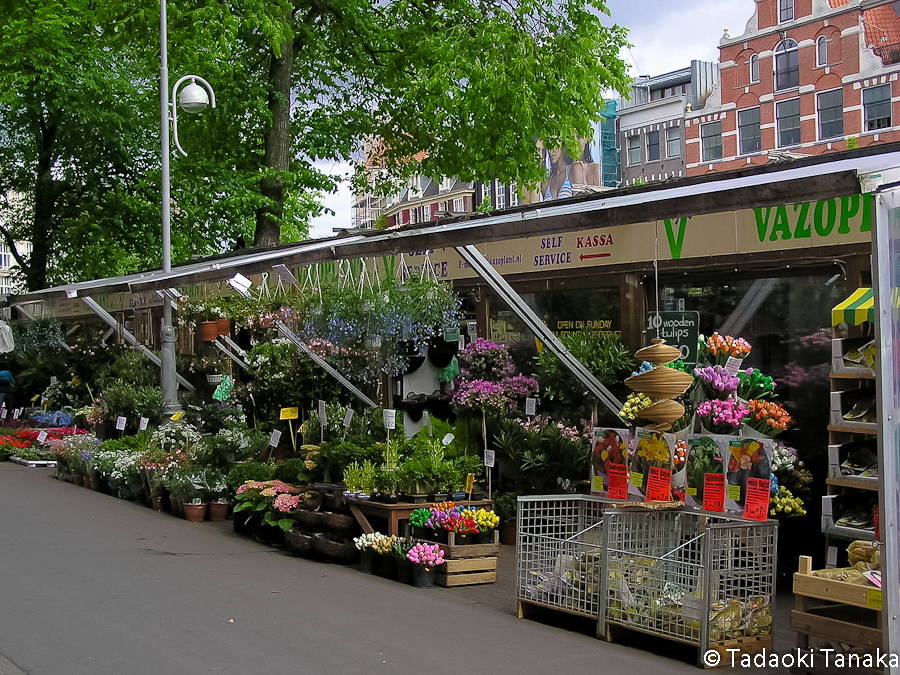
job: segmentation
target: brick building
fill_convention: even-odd
[[[764,163],[772,158],[820,154],[855,147],[900,140],[900,82],[900,5],[896,3],[860,0],[756,0],[756,11],[739,37],[730,37],[727,31],[720,41],[719,83],[701,108],[694,107],[685,117],[686,169],[688,176]]]

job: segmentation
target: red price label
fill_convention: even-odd
[[[744,510],[744,518],[752,520],[763,521],[767,519],[769,505],[771,484],[769,479],[748,478],[747,483],[747,491]]]
[[[716,512],[724,512],[725,490],[726,488],[725,475],[720,473],[707,473],[704,477],[704,485],[703,508],[705,511]]]
[[[612,499],[626,499],[628,486],[628,475],[627,466],[620,464],[613,464],[609,466],[608,473],[609,486],[608,487],[608,497]]]
[[[654,466],[650,468],[647,484],[646,501],[671,501],[671,477],[672,473],[670,469],[666,469]]]

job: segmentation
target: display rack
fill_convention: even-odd
[[[710,649],[720,652],[722,663],[730,662],[730,648],[749,654],[772,648],[772,624],[778,525],[773,521],[755,522],[674,508],[656,509],[626,507],[597,496],[563,495],[520,498],[518,519],[517,598],[520,618],[528,615],[530,607],[543,607],[596,619],[598,638],[612,640],[614,627],[642,632],[697,646],[699,666],[707,665],[702,656]]]
[[[841,465],[853,450],[867,445],[873,452],[877,452],[878,423],[872,419],[862,420],[847,420],[844,416],[862,401],[869,399],[875,403],[874,372],[864,363],[848,363],[844,357],[853,350],[857,350],[873,337],[861,327],[873,324],[874,318],[869,300],[873,290],[868,288],[861,288],[832,310],[832,323],[835,328],[832,341],[830,412],[828,459],[827,493],[822,499],[822,531],[825,536],[828,567],[838,566],[839,550],[852,540],[875,540],[875,530],[844,526],[837,524],[848,506],[863,505],[869,495],[877,498],[880,482],[877,476],[844,475]],[[853,336],[844,336],[837,328],[842,322],[852,327]]]

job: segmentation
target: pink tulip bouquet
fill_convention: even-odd
[[[418,543],[406,553],[407,559],[413,563],[429,569],[441,564],[445,561],[443,552],[437,544]]]
[[[750,411],[747,406],[737,401],[733,398],[722,400],[705,401],[699,404],[696,412],[704,429],[711,433],[718,434],[731,434],[736,431],[749,415]]]

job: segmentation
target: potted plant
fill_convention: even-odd
[[[432,544],[421,542],[411,547],[405,555],[412,565],[412,586],[419,588],[432,588],[434,579],[435,567],[442,564],[444,560],[443,551],[438,544]]]
[[[205,520],[208,503],[208,491],[203,473],[200,471],[187,474],[183,488],[184,492],[183,503],[185,519],[191,522],[202,522]]]
[[[499,519],[499,525],[500,543],[506,545],[515,545],[517,534],[517,514],[519,493],[511,491],[497,494],[494,499],[494,511]]]

